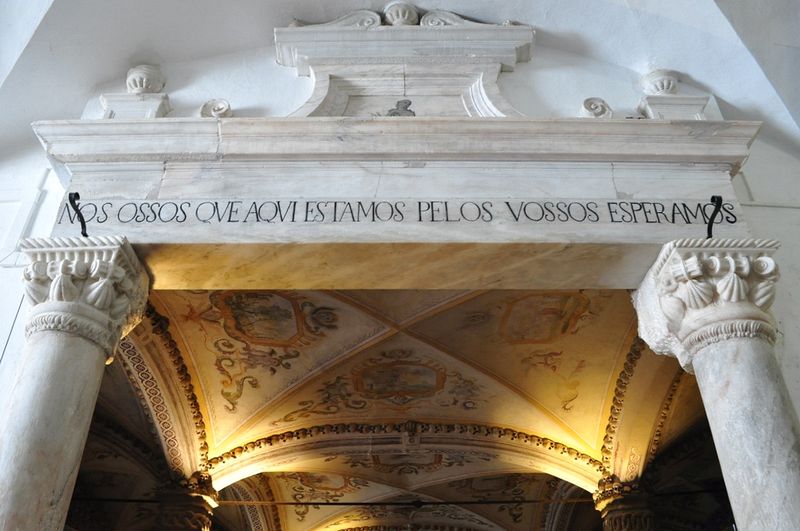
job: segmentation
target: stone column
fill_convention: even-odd
[[[638,484],[634,482],[621,482],[613,477],[607,477],[600,481],[599,488],[593,495],[595,507],[601,513],[604,531],[657,531],[656,518],[650,507],[645,494],[639,490]]]
[[[131,247],[123,237],[26,239],[19,247],[32,261],[24,272],[26,296],[32,306],[27,317],[25,354],[11,388],[5,390],[10,396],[6,410],[0,417],[0,529],[19,531],[62,531],[105,366],[111,361],[118,340],[140,320],[148,294],[148,279]]]
[[[772,257],[779,244],[770,240],[675,240],[665,246],[633,298],[639,317],[639,334],[655,352],[675,356],[686,370],[695,373],[707,414],[737,526],[742,531],[772,530],[791,531],[800,529],[800,434],[797,418],[775,359],[773,347],[777,335],[775,322],[769,310],[775,295],[778,268]]]
[[[206,473],[196,472],[189,479],[161,490],[157,494],[159,502],[155,528],[161,531],[210,531],[212,523],[212,510],[216,507],[217,492],[213,489],[210,476]]]

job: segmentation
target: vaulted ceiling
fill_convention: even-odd
[[[431,529],[495,530],[554,529],[556,514],[597,517],[589,496],[604,475],[636,480],[661,448],[696,424],[704,415],[693,377],[682,372],[673,359],[654,355],[635,336],[635,317],[627,291],[154,291],[146,320],[123,343],[101,391],[95,424],[81,472],[107,495],[114,484],[129,485],[116,496],[130,499],[147,498],[166,476],[188,476],[198,470],[208,470],[221,497],[218,520],[229,529],[255,529],[254,520],[283,530],[366,529],[376,526],[427,525]],[[139,479],[124,458],[117,465],[104,449],[123,446],[138,449]],[[108,529],[137,529],[135,514],[116,513],[120,523]],[[87,480],[75,491],[91,497],[92,482]],[[561,503],[527,503],[552,499]]]

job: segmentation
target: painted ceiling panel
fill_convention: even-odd
[[[605,421],[605,403],[597,399],[610,391],[609,367],[614,367],[631,342],[635,317],[626,292],[562,292],[492,291],[411,327],[412,331],[456,357],[478,366],[561,421],[587,441],[594,441],[601,427],[597,420]]]
[[[338,358],[358,349],[386,331],[387,327],[373,318],[320,292],[182,292],[161,292],[158,299],[183,338],[203,389],[211,421],[211,430],[215,444],[221,444],[234,433],[241,433],[240,427],[272,400]]]

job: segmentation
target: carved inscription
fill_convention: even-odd
[[[637,224],[706,225],[715,206],[709,202],[689,201],[517,199],[513,200],[491,199],[430,199],[376,200],[354,199],[346,200],[302,199],[252,200],[166,200],[134,201],[115,200],[82,202],[80,210],[90,227],[104,225],[177,227],[183,225],[279,224],[284,225],[353,224],[427,224],[450,223],[463,225],[500,223],[521,224]],[[737,209],[732,202],[723,202],[721,214],[714,223],[731,225],[737,223]],[[57,226],[78,224],[77,215],[65,201],[58,215]]]

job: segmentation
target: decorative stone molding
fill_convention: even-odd
[[[611,504],[602,512],[603,520],[603,531],[657,531],[655,515],[647,506],[645,502],[638,500],[620,500]]]
[[[434,10],[425,14],[420,21],[420,26],[434,27],[457,26],[474,26],[489,25],[470,21],[452,12],[441,10]]]
[[[659,411],[658,420],[651,441],[648,451],[647,460],[647,465],[653,462],[659,449],[662,440],[663,432],[671,410],[672,403],[683,379],[686,373],[682,370],[678,368],[678,372],[671,382],[668,392],[663,400]]]
[[[148,304],[146,309],[145,316],[150,321],[153,333],[160,338],[163,346],[166,350],[181,386],[186,401],[190,409],[197,439],[199,454],[199,465],[201,473],[206,470],[208,459],[208,447],[205,423],[188,369],[176,342],[169,331],[169,320],[157,312],[153,306]]]
[[[127,74],[126,83],[128,93],[133,94],[154,93],[158,93],[162,91],[165,85],[166,81],[159,67],[155,65],[139,65],[130,69]]]
[[[583,116],[591,118],[613,118],[613,111],[606,101],[601,98],[595,97],[585,99],[581,109]]]
[[[517,62],[530,60],[534,31],[530,26],[507,24],[502,25],[475,23],[453,13],[438,10],[427,13],[415,22],[416,7],[406,2],[392,2],[385,7],[384,14],[388,26],[381,26],[381,16],[371,10],[358,10],[326,24],[300,25],[274,29],[278,64],[297,68],[299,75],[310,75],[310,66],[381,65],[415,65],[423,64],[438,65],[440,74],[447,71],[448,64],[502,64],[504,69],[512,69]]]
[[[191,378],[179,347],[169,331],[169,320],[157,312],[153,305],[147,304],[144,317],[147,327],[139,327],[132,335],[121,342],[119,348],[121,360],[139,400],[143,410],[150,420],[154,434],[158,437],[170,468],[177,475],[189,474],[193,470],[205,471],[207,466],[208,446],[205,422]],[[183,391],[182,397],[161,392],[165,385],[162,381],[169,381]],[[154,360],[149,352],[156,352],[160,358]]]
[[[124,338],[118,346],[119,357],[140,403],[142,411],[149,421],[152,433],[160,441],[167,464],[173,473],[182,473],[187,468],[182,456],[181,443],[177,435],[178,426],[175,422],[172,414],[159,388],[159,384],[149,366],[136,346],[129,338]]]
[[[692,360],[697,351],[712,343],[733,338],[756,337],[772,343],[776,336],[775,322],[769,310],[774,298],[779,273],[777,264],[771,256],[780,246],[775,240],[686,239],[674,241],[666,244],[633,299],[639,318],[639,334],[657,353],[675,355],[686,370],[692,373]]]
[[[97,344],[107,354],[107,363],[113,361],[114,349],[121,336],[126,335],[142,318],[148,294],[149,278],[125,237],[91,237],[87,238],[39,238],[22,240],[17,248],[32,260],[24,271],[26,299],[33,305],[26,328],[27,337],[45,331],[59,331],[81,336]]]
[[[547,497],[552,501],[546,505],[544,510],[540,529],[543,531],[561,531],[571,529],[571,522],[573,514],[577,504],[572,501],[578,498],[583,498],[586,492],[582,489],[566,481],[554,478],[555,488],[549,490]]]
[[[203,498],[180,492],[165,492],[159,492],[159,506],[154,529],[162,531],[210,531],[212,523],[212,512],[210,507]]]
[[[158,66],[150,65],[139,65],[129,70],[126,81],[127,93],[102,94],[99,101],[104,109],[104,119],[125,119],[158,118],[166,116],[171,110],[168,94],[160,94],[165,85],[165,79]]]
[[[749,147],[760,126],[759,122],[696,122],[679,124],[653,120],[536,120],[524,118],[485,121],[466,118],[439,118],[429,121],[420,120],[419,111],[415,119],[391,120],[392,126],[387,128],[389,118],[364,120],[270,119],[229,120],[219,123],[201,118],[174,120],[125,121],[121,120],[35,122],[33,127],[57,171],[79,171],[78,163],[111,163],[119,160],[119,153],[133,153],[138,162],[176,163],[190,161],[219,161],[257,157],[261,161],[308,158],[312,160],[373,160],[378,152],[382,161],[456,160],[523,161],[597,161],[694,164],[715,163],[728,165],[733,175],[749,154]]]
[[[646,95],[664,95],[668,94],[673,95],[678,93],[679,73],[672,70],[660,69],[656,69],[643,76],[640,80],[640,84]]]
[[[386,4],[383,11],[385,20],[388,24],[393,26],[410,25],[415,25],[419,24],[419,15],[416,7],[409,3],[399,0],[394,0]]]
[[[512,70],[516,63],[530,59],[534,33],[530,26],[485,24],[470,21],[453,13],[439,10],[431,11],[420,17],[419,10],[409,2],[394,0],[385,5],[383,15],[386,25],[381,26],[381,16],[373,11],[358,10],[330,23],[276,28],[275,37],[278,64],[296,68],[299,75],[312,77],[314,85],[311,97],[293,116],[350,116],[369,117],[382,116],[389,102],[413,98],[418,116],[462,116],[499,117],[520,115],[501,95],[496,83],[500,69]]]
[[[148,119],[164,117],[172,110],[170,104],[168,94],[154,94],[150,93],[134,94],[126,94],[104,94],[100,96],[100,102],[104,110],[104,119],[139,119],[144,118]]]
[[[705,110],[710,98],[709,96],[658,95],[645,96],[639,106],[639,111],[646,117],[651,119],[674,120],[706,120]]]
[[[704,112],[710,98],[709,96],[694,96],[678,95],[680,76],[678,72],[670,70],[658,69],[647,74],[640,79],[640,84],[645,94],[639,105],[639,111],[646,117],[652,119],[683,120],[706,120]]]
[[[361,455],[371,452],[375,455],[391,454],[406,451],[410,440],[415,440],[420,451],[441,453],[445,451],[455,455],[465,452],[482,462],[489,463],[486,452],[497,453],[490,459],[498,459],[522,471],[536,470],[541,458],[548,463],[548,471],[559,470],[562,477],[586,490],[592,489],[600,479],[603,471],[601,462],[589,455],[554,440],[502,427],[479,424],[456,424],[409,421],[401,423],[345,423],[316,425],[284,432],[257,439],[231,449],[209,459],[208,469],[217,485],[223,487],[261,470],[274,469],[296,461],[306,455],[319,455],[319,450],[338,453],[360,451]],[[454,451],[453,445],[463,448],[463,452]]]
[[[217,507],[218,493],[213,488],[210,476],[204,472],[199,471],[194,473],[189,477],[172,484],[160,490],[157,495],[159,502],[155,528],[164,531],[210,531],[212,510]]]
[[[612,472],[612,465],[611,461],[613,456],[615,437],[619,423],[624,403],[627,388],[635,370],[636,365],[646,345],[643,340],[637,337],[634,340],[628,353],[622,370],[619,375],[615,387],[614,394],[601,450],[602,461],[605,471],[605,477],[609,477]]]
[[[206,118],[225,118],[234,116],[229,101],[222,99],[213,99],[204,103],[200,110],[200,116]]]
[[[257,474],[229,486],[220,492],[220,505],[224,505],[226,501],[263,502],[276,502],[275,496],[269,480],[265,475]],[[251,531],[283,531],[280,506],[275,504],[265,505],[248,504],[242,507]]]
[[[379,13],[365,9],[357,10],[329,22],[317,24],[308,24],[295,20],[290,27],[318,28],[322,27],[333,28],[354,28],[364,30],[373,29],[382,25],[393,26],[412,26],[435,27],[468,25],[493,27],[495,24],[485,24],[468,20],[452,12],[441,10],[431,10],[420,17],[418,8],[411,3],[401,0],[392,0],[383,7],[383,21]],[[502,25],[513,25],[508,22]]]
[[[602,488],[593,494],[595,506],[601,513],[603,520],[603,531],[657,531],[655,515],[649,506],[646,496],[640,489],[638,484],[630,482],[624,483],[609,477],[605,483],[601,482]]]
[[[435,436],[441,434],[456,433],[462,435],[470,435],[477,438],[502,439],[540,447],[547,451],[569,456],[572,460],[588,466],[596,471],[602,470],[602,463],[590,456],[556,441],[507,428],[475,424],[437,424],[412,421],[402,423],[372,424],[351,423],[329,424],[298,429],[258,439],[209,459],[208,466],[211,470],[246,453],[267,447],[275,447],[284,444],[327,435],[366,434],[396,434],[410,436]]]

